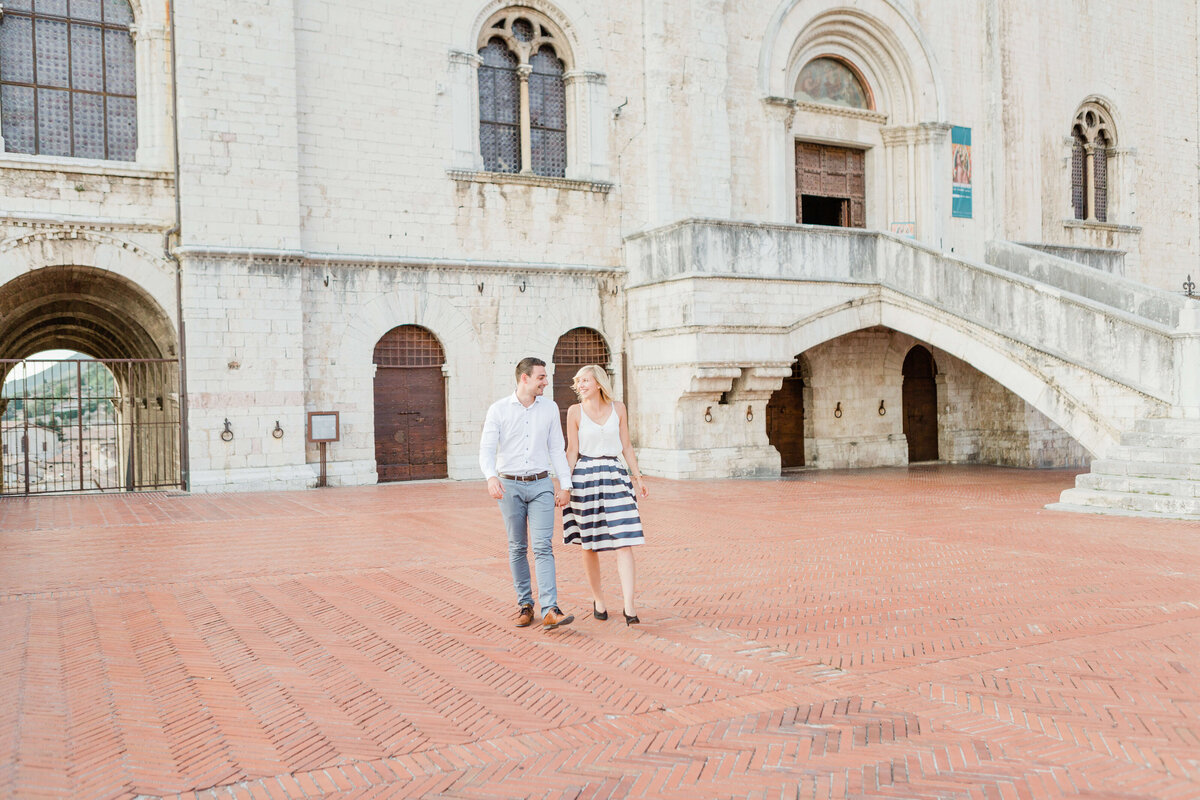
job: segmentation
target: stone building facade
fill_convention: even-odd
[[[340,440],[327,446],[329,483],[353,484],[405,477],[477,478],[476,441],[489,401],[511,389],[513,363],[528,353],[546,358],[559,393],[581,355],[602,356],[631,407],[633,436],[647,473],[680,478],[778,474],[782,468],[898,465],[924,459],[1034,466],[1081,465],[1110,451],[1140,419],[1200,417],[1200,311],[1178,292],[1200,243],[1200,20],[1194,3],[1108,1],[1102,15],[1074,3],[908,0],[657,0],[641,4],[532,0],[194,2],[165,5],[133,0],[13,1],[0,21],[0,358],[18,359],[61,346],[106,359],[180,359],[183,379],[164,390],[183,427],[181,480],[192,491],[306,487],[315,484],[321,449],[304,436],[310,412],[339,412]],[[114,44],[100,55],[86,47],[93,28]],[[120,150],[125,129],[136,130],[136,149]],[[104,97],[100,123],[86,112]]]

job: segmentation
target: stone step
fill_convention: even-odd
[[[1134,494],[1078,488],[1063,491],[1059,503],[1048,507],[1064,510],[1092,511],[1099,513],[1131,514],[1200,521],[1200,498]]]
[[[1131,446],[1122,444],[1113,449],[1107,456],[1106,460],[1117,460],[1153,463],[1166,463],[1196,465],[1200,464],[1200,448]]]
[[[1145,418],[1136,420],[1134,424],[1134,430],[1149,433],[1182,433],[1188,435],[1200,435],[1200,419]]]
[[[1121,445],[1129,447],[1179,449],[1194,450],[1200,453],[1200,432],[1194,433],[1187,433],[1179,431],[1171,432],[1147,432],[1134,430],[1125,432],[1121,436]]]
[[[1200,464],[1191,464],[1159,462],[1134,461],[1115,459],[1096,459],[1091,462],[1090,469],[1092,474],[1183,480],[1200,481]]]
[[[1121,475],[1099,474],[1093,472],[1077,476],[1076,483],[1077,488],[1101,491],[1169,497],[1187,498],[1200,498],[1200,481]]]

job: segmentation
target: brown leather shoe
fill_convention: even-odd
[[[521,605],[515,623],[516,627],[527,627],[532,624],[534,617],[534,611],[533,606],[529,604]]]
[[[562,626],[567,625],[574,621],[574,615],[564,615],[562,611],[557,607],[553,607],[544,613],[542,622],[544,630],[550,630]]]

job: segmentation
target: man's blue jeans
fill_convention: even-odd
[[[527,553],[528,543],[532,541],[541,610],[543,614],[557,605],[556,573],[552,545],[555,504],[552,480],[548,477],[537,481],[525,482],[500,479],[505,495],[498,501],[507,529],[509,548],[510,567],[519,605],[532,604],[531,579]]]

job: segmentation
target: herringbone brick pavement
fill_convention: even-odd
[[[558,546],[560,600],[579,620],[553,633],[511,627],[514,603],[499,513],[480,483],[438,482],[277,494],[204,496],[153,494],[0,500],[0,745],[0,796],[19,798],[988,798],[1200,798],[1200,525],[1072,515],[1042,509],[1075,479],[1073,473],[940,466],[892,470],[810,473],[779,481],[653,482],[643,512],[649,542],[637,551],[642,626],[592,620],[579,555]],[[619,602],[614,563],[603,561],[610,602]]]

